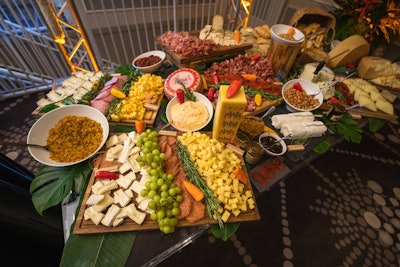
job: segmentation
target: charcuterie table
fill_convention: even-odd
[[[80,201],[86,204],[95,180],[93,172],[85,193],[77,198],[74,194],[68,196],[62,204],[65,237],[68,241],[63,256],[62,263],[68,264],[74,254],[81,255],[87,249],[90,254],[95,248],[90,245],[99,246],[100,251],[110,249],[103,246],[103,241],[112,240],[109,244],[119,243],[127,251],[131,252],[126,260],[126,253],[121,256],[121,261],[113,259],[113,263],[130,266],[155,266],[176,252],[182,249],[211,228],[218,225],[216,220],[202,219],[194,223],[180,223],[172,234],[163,234],[157,225],[147,218],[141,226],[131,222],[118,227],[98,226],[84,219],[85,207],[80,205]],[[237,139],[229,143],[231,149],[239,156],[244,167],[249,184],[247,188],[251,190],[256,203],[253,210],[240,215],[233,219],[227,224],[232,226],[231,232],[242,223],[259,220],[260,216],[257,206],[257,200],[260,195],[266,193],[274,185],[288,178],[320,156],[329,148],[348,138],[355,138],[350,135],[344,136],[330,129],[323,134],[311,138],[286,140],[287,152],[282,155],[275,156],[264,153],[256,160],[247,160],[248,147],[251,142],[259,143],[258,135],[246,135],[250,138],[243,144],[239,142],[239,133],[246,133],[245,129],[239,127]],[[264,101],[252,111],[246,111],[243,115],[248,118],[252,117],[261,121],[265,127],[262,132],[267,132],[271,131],[278,135],[278,130],[272,122],[272,116],[293,113],[282,99],[277,98],[273,100]],[[167,94],[163,95],[149,106],[144,117],[147,127],[157,132],[169,135],[179,134],[166,118],[168,98]],[[110,136],[135,131],[137,126],[134,121],[117,121],[109,120]],[[161,76],[164,80],[177,70],[176,66],[166,59],[161,68],[153,74]],[[359,129],[367,125],[367,119],[356,112],[350,113],[352,117],[357,119],[355,127]],[[314,113],[315,118],[320,118],[332,112],[332,106],[322,106],[318,112]],[[109,166],[102,163],[101,156],[96,156],[94,163],[94,170]],[[201,131],[209,134],[213,129],[213,118]],[[377,118],[391,119],[380,113],[372,113]],[[40,108],[32,112],[34,117],[41,117]],[[63,84],[63,78],[58,82]],[[75,248],[73,244],[79,244]],[[364,117],[366,113],[361,112]]]
[[[267,57],[259,51],[248,53],[253,47],[243,39],[249,32],[224,34],[222,40],[214,28],[201,30],[200,36],[206,37],[213,36],[215,43],[204,39],[201,48],[208,50],[203,56],[184,56],[188,51],[174,52],[171,47],[182,48],[176,38],[194,39],[189,33],[167,32],[157,38],[157,44],[163,49],[145,53],[135,58],[132,63],[119,67],[111,73],[91,73],[77,72],[72,77],[58,81],[53,88],[38,104],[32,115],[36,117],[46,117],[45,113],[61,107],[55,104],[86,104],[100,113],[100,120],[106,120],[107,126],[102,142],[88,161],[91,167],[80,165],[73,171],[90,177],[85,185],[79,184],[81,195],[69,194],[62,203],[66,244],[61,262],[62,266],[95,261],[114,266],[154,266],[189,244],[210,229],[217,238],[226,239],[242,224],[260,219],[257,200],[273,186],[291,176],[343,140],[359,143],[366,125],[380,125],[379,121],[398,119],[393,110],[394,94],[387,92],[385,96],[373,85],[360,78],[349,79],[357,72],[355,66],[343,67],[336,74],[325,66],[325,61],[301,65],[291,77],[288,72],[299,51],[293,49],[292,40],[274,36],[278,32],[295,39],[297,50],[305,38],[302,32],[288,25],[278,25],[265,31],[273,34],[270,47],[273,53]],[[346,51],[329,56],[342,64],[355,57]],[[45,185],[46,173],[39,171],[39,179],[33,181],[33,191]],[[51,199],[35,208],[41,212],[56,202]],[[365,69],[357,69],[365,75],[370,71],[369,64],[365,64]],[[230,46],[219,44],[230,41]],[[271,68],[279,65],[278,71]]]

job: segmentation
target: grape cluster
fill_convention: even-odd
[[[151,178],[145,182],[145,188],[141,192],[141,196],[151,198],[148,207],[154,211],[150,216],[152,220],[157,221],[161,231],[166,234],[173,233],[178,222],[177,216],[180,214],[179,205],[183,198],[181,194],[181,188],[175,185],[173,181],[175,175],[165,173],[164,168],[166,154],[160,151],[160,147],[158,143],[159,133],[148,128],[145,132],[141,133],[136,145],[141,148],[141,154],[136,159],[141,166],[144,167]]]

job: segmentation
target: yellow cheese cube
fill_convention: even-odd
[[[222,221],[225,222],[229,219],[230,215],[231,215],[229,211],[225,210],[221,217]]]
[[[229,85],[221,85],[217,104],[214,117],[212,134],[212,138],[224,143],[228,143],[236,134],[240,124],[243,113],[247,105],[247,101],[243,86],[241,87],[237,94],[231,98],[227,98],[226,95]]]
[[[232,212],[235,217],[236,217],[240,214],[240,210],[238,209],[233,209]]]

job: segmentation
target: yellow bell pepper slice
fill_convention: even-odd
[[[115,96],[113,97],[121,98],[125,98],[126,96],[126,94],[120,90],[116,88],[112,88],[110,91],[111,95]]]
[[[276,131],[269,127],[265,125],[264,126],[264,132],[274,134],[278,136],[280,135],[276,132]]]
[[[262,95],[258,93],[254,96],[254,99],[256,106],[260,106],[262,102]]]

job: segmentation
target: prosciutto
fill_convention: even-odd
[[[90,105],[104,114],[114,97],[110,92],[112,87],[120,89],[125,81],[128,79],[128,76],[122,75],[120,76],[116,76],[112,77],[109,81],[104,84],[104,86],[93,100],[90,101]]]

